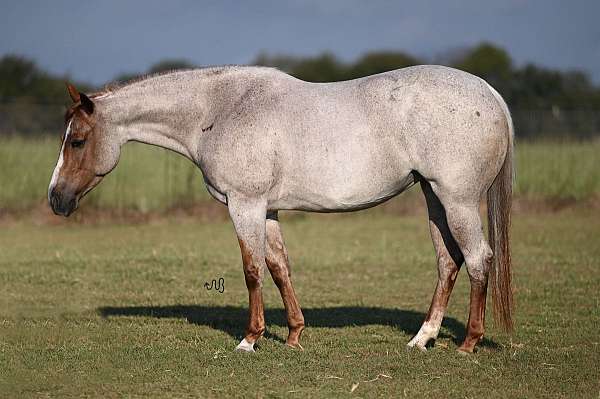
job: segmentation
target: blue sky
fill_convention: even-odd
[[[368,50],[401,50],[432,60],[437,55],[463,48],[485,40],[507,48],[518,66],[526,62],[563,69],[579,69],[587,72],[600,83],[600,1],[565,0],[447,1],[308,0],[286,1],[187,1],[181,0],[159,1],[110,0],[104,1],[61,1],[2,0],[0,14],[0,55],[15,53],[32,57],[44,68],[59,74],[69,74],[72,78],[100,84],[124,72],[142,72],[153,63],[165,58],[184,58],[201,65],[250,63],[259,52],[299,55],[314,55],[327,50],[346,60],[352,60]]]

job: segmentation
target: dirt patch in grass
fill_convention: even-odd
[[[192,221],[197,222],[223,221],[228,219],[227,207],[213,200],[207,200],[184,206],[178,206],[162,210],[142,211],[128,208],[118,209],[88,206],[84,203],[70,218],[55,216],[45,201],[25,210],[0,209],[0,226],[7,226],[19,223],[32,223],[38,225],[70,225],[74,224],[89,225],[98,225],[118,223],[125,224],[140,224],[155,223],[163,221],[171,221],[183,223]],[[550,213],[577,210],[584,210],[589,211],[600,210],[600,197],[595,196],[585,200],[578,200],[571,198],[554,199],[532,198],[521,196],[513,199],[513,214]],[[397,216],[426,215],[425,203],[420,194],[415,190],[407,194],[391,200],[377,207],[362,212],[382,213]],[[288,218],[303,218],[307,213],[291,211],[286,213]],[[481,209],[485,208],[484,202]]]

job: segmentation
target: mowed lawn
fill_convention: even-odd
[[[232,352],[245,328],[247,300],[238,246],[229,221],[207,223],[163,221],[140,225],[52,225],[13,224],[0,226],[0,397],[129,397],[133,396],[262,397],[570,397],[598,397],[600,389],[600,211],[578,209],[555,213],[518,212],[514,218],[514,278],[516,287],[517,331],[512,337],[494,328],[490,312],[486,338],[475,355],[463,356],[455,352],[467,319],[468,277],[462,269],[439,339],[427,353],[405,351],[405,345],[418,329],[428,307],[436,281],[435,259],[424,215],[398,216],[375,210],[349,215],[315,215],[283,214],[282,222],[292,261],[294,282],[308,326],[303,336],[304,351],[290,350],[283,345],[287,330],[279,294],[269,276],[264,285],[267,331],[256,354]],[[205,290],[204,282],[224,277],[225,293]]]

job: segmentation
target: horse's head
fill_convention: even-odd
[[[49,204],[57,215],[69,216],[78,206],[79,200],[96,186],[117,164],[120,152],[120,144],[113,135],[115,133],[107,131],[102,112],[92,99],[77,90],[74,86],[67,84],[68,91],[73,102],[65,117],[66,129],[62,142],[58,160],[52,176],[48,191]]]

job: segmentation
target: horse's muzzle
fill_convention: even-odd
[[[75,195],[69,195],[57,190],[55,188],[50,191],[49,196],[49,202],[51,207],[53,211],[56,215],[61,215],[67,217],[76,209],[77,205],[77,199]]]

